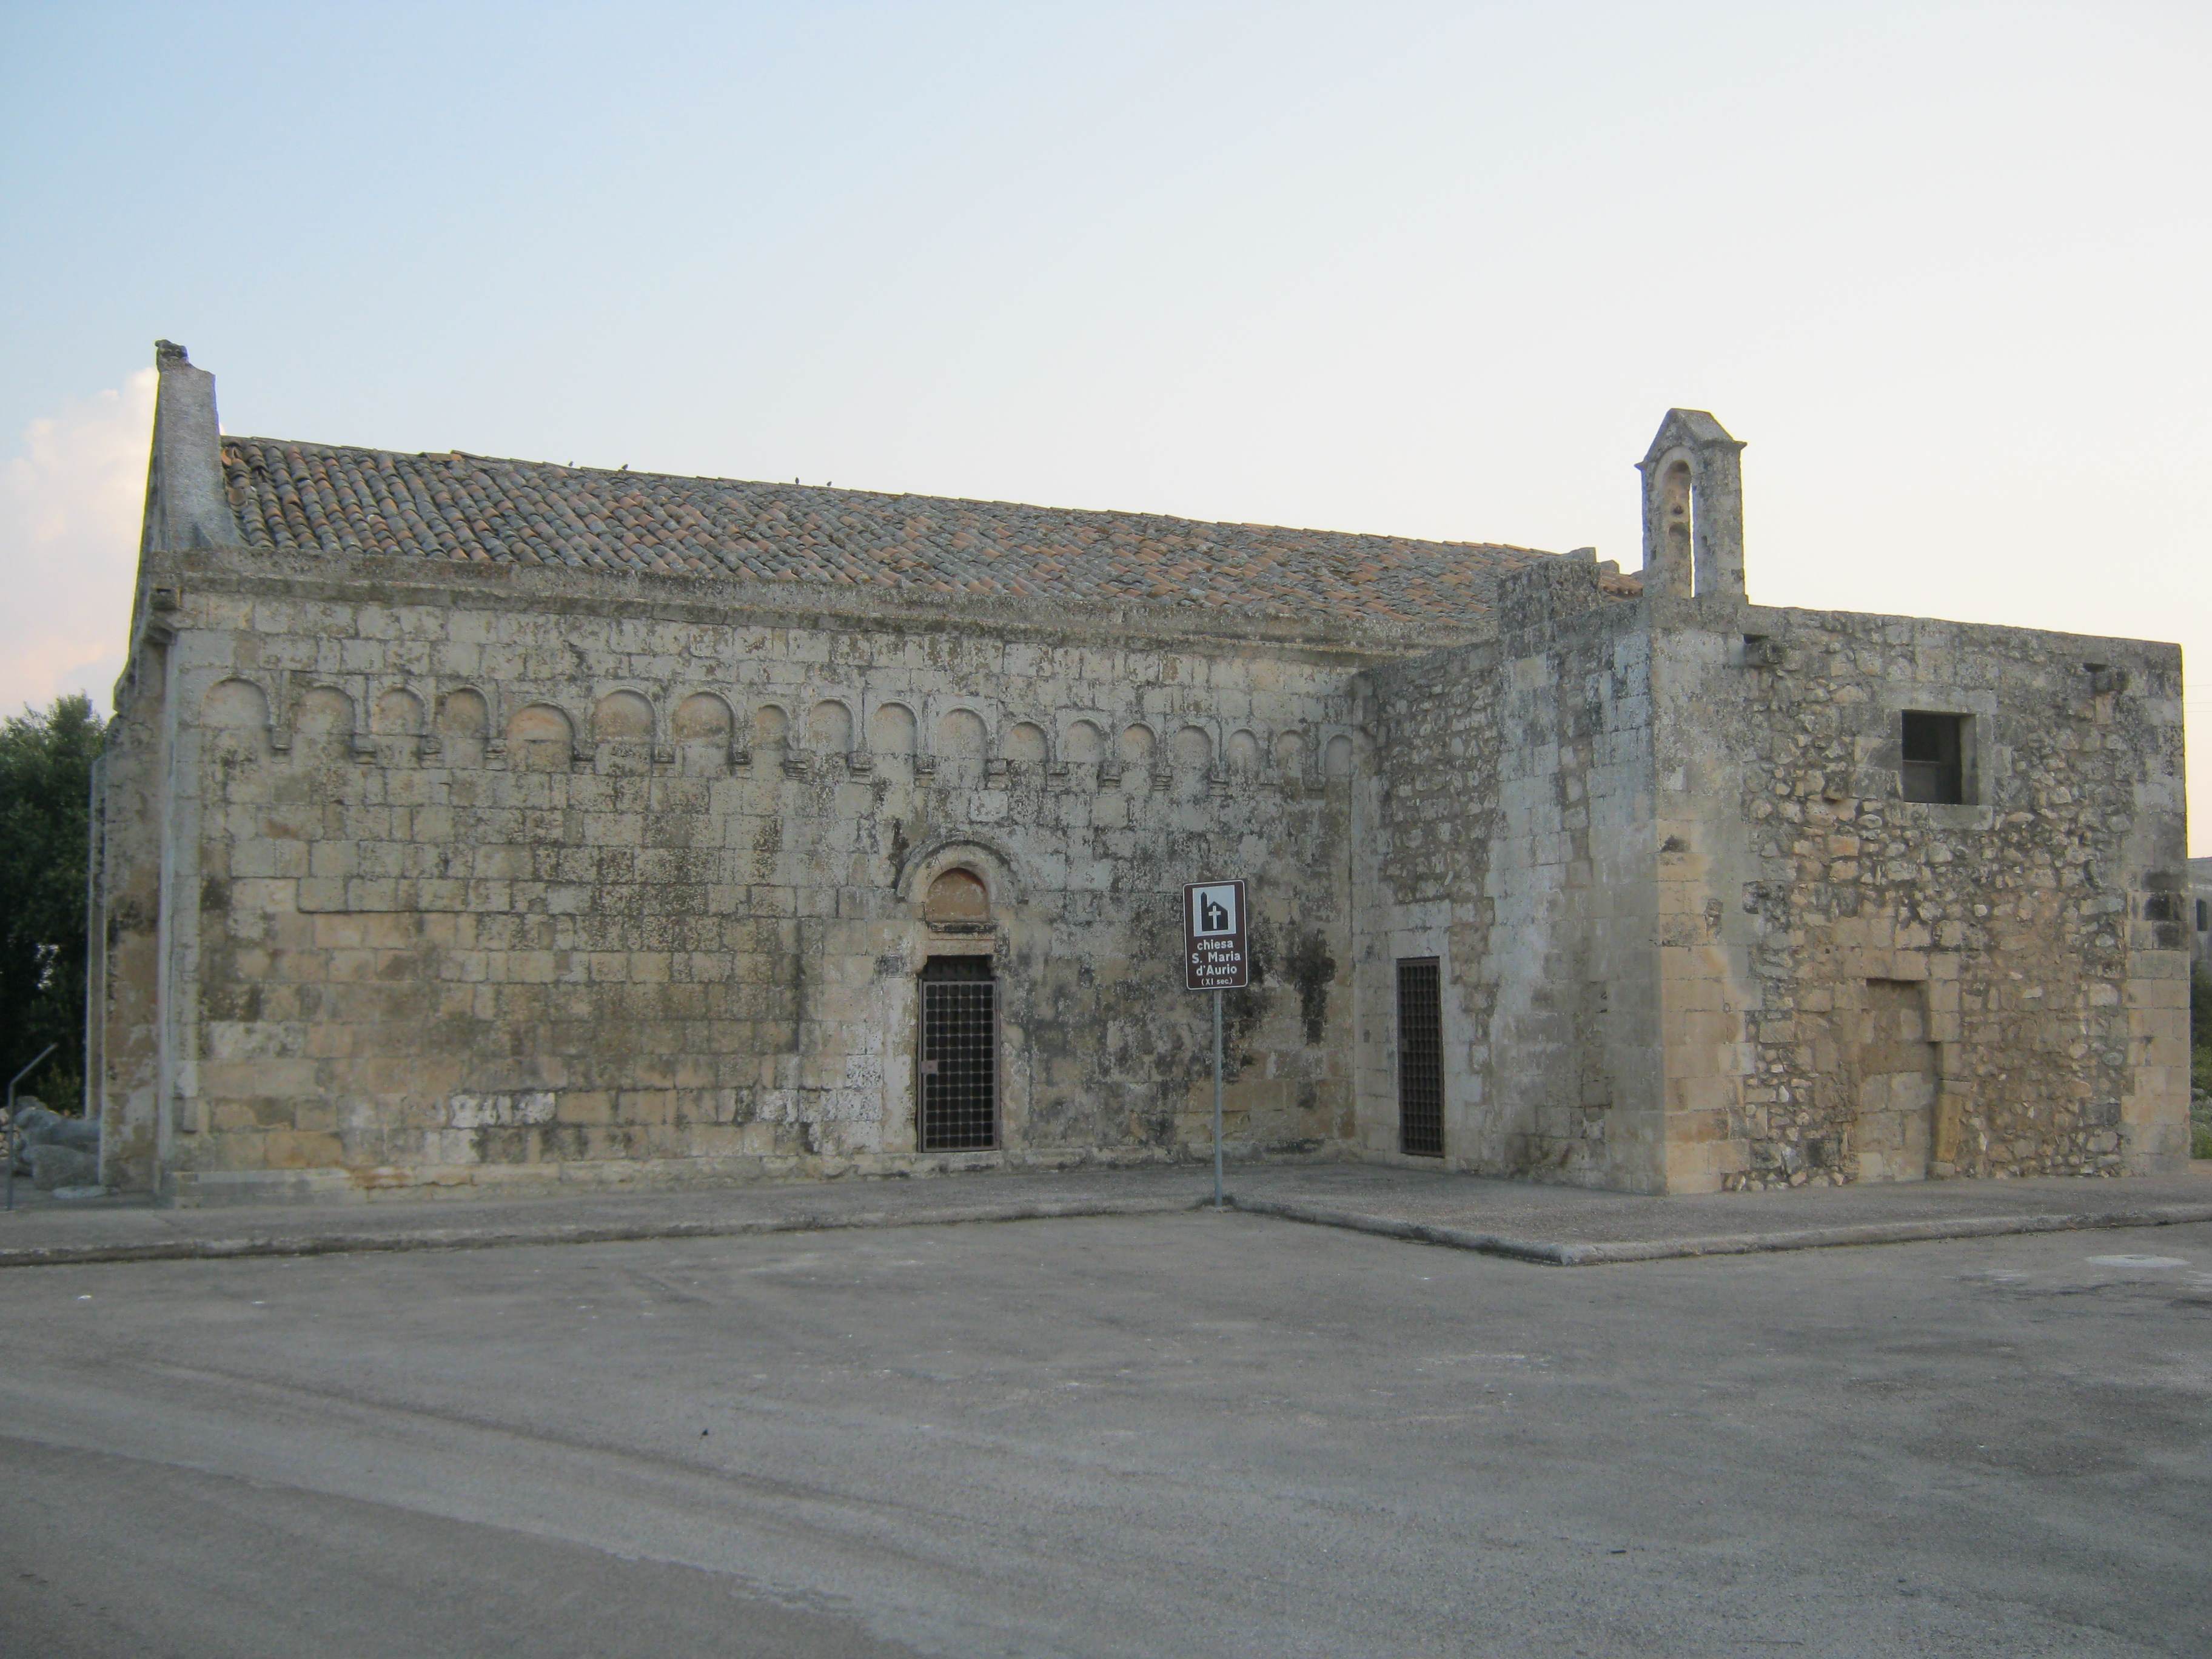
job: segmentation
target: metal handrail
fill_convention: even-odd
[[[0,1150],[5,1152],[5,1209],[11,1212],[13,1207],[15,1161],[20,1134],[16,1126],[15,1107],[17,1087],[20,1082],[56,1050],[59,1044],[52,1042],[10,1079],[5,1091],[4,1124],[0,1124]]]

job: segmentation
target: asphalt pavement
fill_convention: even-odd
[[[69,1266],[0,1274],[0,1651],[58,1655],[2202,1655],[2212,1614],[2212,1224],[2182,1224],[1600,1266],[1576,1273],[1246,1213],[1185,1212],[537,1247]]]

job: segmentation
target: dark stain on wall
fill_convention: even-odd
[[[1297,991],[1306,1044],[1310,1047],[1322,1045],[1325,1039],[1328,989],[1334,978],[1337,964],[1328,951],[1326,936],[1319,931],[1306,931],[1295,933],[1293,947],[1285,962],[1291,982]]]

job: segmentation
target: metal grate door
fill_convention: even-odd
[[[987,957],[933,957],[924,967],[920,983],[921,1031],[919,1049],[919,1145],[922,1152],[988,1149],[996,1146],[997,1035],[994,982]]]
[[[1436,958],[1401,960],[1397,965],[1398,1036],[1398,1073],[1401,1152],[1411,1155],[1442,1158],[1443,1152],[1442,1050],[1439,964]]]

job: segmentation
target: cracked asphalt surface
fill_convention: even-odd
[[[1201,1213],[446,1253],[52,1267],[0,1276],[0,1650],[49,1655],[2201,1655],[2212,1641],[2212,1225],[2187,1225],[1559,1270],[1253,1217]]]

